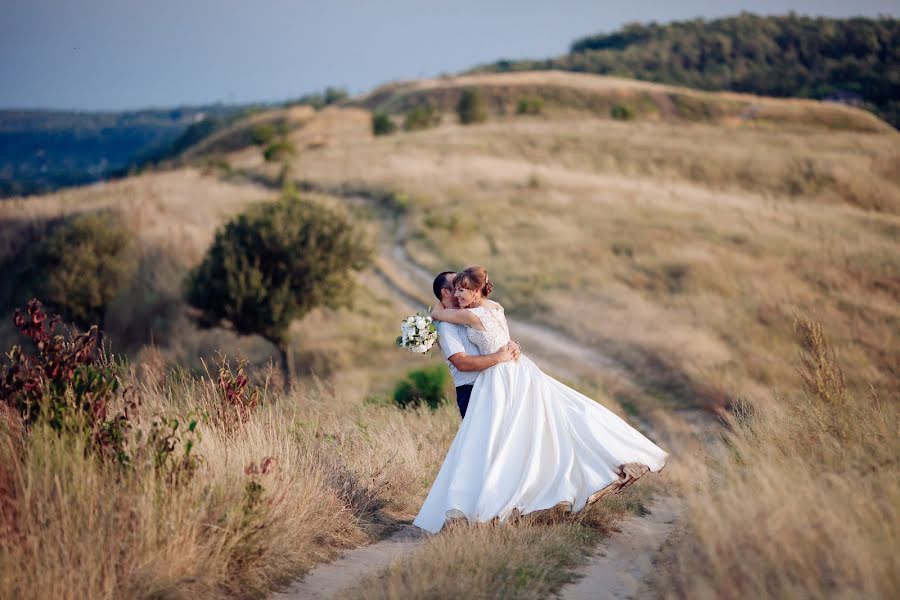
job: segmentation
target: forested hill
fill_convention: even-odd
[[[195,130],[205,129],[244,110],[241,106],[217,104],[212,105],[120,112],[84,112],[41,110],[0,110],[0,198],[46,192],[62,187],[82,184],[123,174],[132,167],[167,153],[185,136],[196,137]]]
[[[663,24],[631,24],[614,33],[593,35],[574,41],[568,54],[544,60],[501,61],[472,69],[478,72],[559,69],[629,77],[708,90],[728,90],[774,96],[822,99],[838,99],[868,108],[895,126],[900,128],[900,20],[892,18],[859,18],[839,19],[796,16],[760,16],[744,13],[739,16],[707,21],[701,19]]]

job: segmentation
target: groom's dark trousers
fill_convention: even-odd
[[[473,384],[469,384],[457,387],[456,388],[456,399],[460,411],[461,417],[465,417],[466,412],[473,387]]]

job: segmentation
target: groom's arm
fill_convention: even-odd
[[[480,371],[491,367],[503,362],[518,359],[518,346],[514,341],[494,353],[486,355],[469,355],[464,352],[458,352],[447,359],[460,371]]]

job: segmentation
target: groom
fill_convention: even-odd
[[[518,343],[511,341],[504,347],[489,355],[480,355],[479,349],[469,340],[465,326],[439,321],[436,324],[438,332],[438,341],[451,373],[456,389],[457,404],[462,417],[464,418],[475,379],[480,371],[506,361],[515,360],[521,355]],[[446,271],[437,276],[433,283],[433,293],[445,308],[460,308],[454,295],[453,282],[456,272]]]

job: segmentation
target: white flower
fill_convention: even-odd
[[[411,352],[422,354],[427,353],[434,345],[438,337],[437,329],[431,317],[420,313],[405,318],[401,320],[401,335],[396,340],[397,345],[405,348]]]

